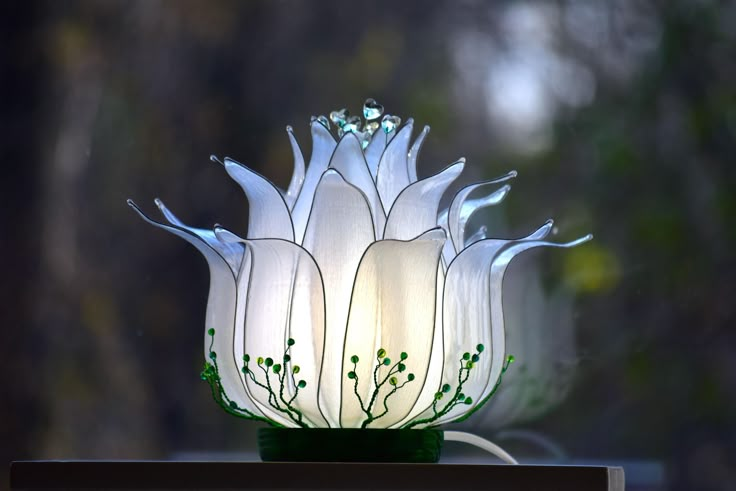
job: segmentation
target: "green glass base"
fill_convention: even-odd
[[[261,459],[266,462],[274,461],[289,462],[391,462],[414,463],[433,463],[439,461],[443,440],[443,431],[423,429],[329,429],[261,428],[258,432],[258,446]]]

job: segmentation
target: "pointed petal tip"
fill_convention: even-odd
[[[213,227],[213,231],[216,237],[220,242],[227,243],[240,243],[245,241],[241,238],[221,225],[216,223]]]
[[[285,129],[287,133],[293,133],[293,129],[291,125],[286,125]]]
[[[129,197],[126,201],[127,205],[131,207],[132,208],[137,209],[139,208],[135,202],[131,199]]]
[[[224,166],[224,163],[215,155],[213,154],[209,156],[211,162],[217,163]]]
[[[154,202],[159,209],[163,209],[166,208],[162,200],[157,197],[157,198],[154,199]]]
[[[574,247],[580,245],[589,241],[593,239],[593,234],[588,234],[580,238],[569,242],[564,244],[562,244],[562,246],[567,247]]]

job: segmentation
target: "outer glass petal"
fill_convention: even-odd
[[[408,154],[407,166],[407,170],[410,182],[415,182],[418,180],[417,171],[417,159],[422,146],[425,139],[430,130],[430,126],[425,126],[414,142]]]
[[[155,203],[168,222],[177,227],[193,233],[213,249],[218,252],[231,268],[233,274],[237,274],[244,254],[244,247],[240,244],[236,244],[220,241],[215,235],[213,230],[190,227],[177,218],[165,205],[160,199],[156,198]]]
[[[331,158],[329,167],[338,171],[346,181],[359,189],[365,196],[370,209],[374,225],[374,232],[376,237],[381,237],[385,226],[386,215],[374,183],[367,166],[361,145],[355,134],[351,133],[346,133],[338,144]]]
[[[466,201],[471,193],[480,187],[487,185],[500,183],[516,177],[516,171],[511,171],[505,175],[495,179],[465,186],[457,192],[452,201],[448,211],[448,224],[451,240],[457,254],[464,249],[464,228],[468,218],[475,208],[467,208]],[[501,201],[509,190],[502,188],[496,192],[501,194],[494,197],[497,203]],[[494,196],[494,192],[489,196]]]
[[[276,239],[245,240],[250,256],[250,271],[241,275],[238,282],[238,315],[236,321],[237,329],[243,333],[242,344],[236,344],[235,352],[240,360],[245,353],[251,355],[250,367],[258,381],[264,383],[267,376],[263,364],[259,367],[255,360],[259,357],[271,357],[277,364],[282,362],[288,338],[292,338],[297,342],[289,351],[292,361],[283,364],[282,373],[288,373],[293,365],[299,365],[301,369],[297,377],[311,382],[307,387],[300,389],[292,404],[304,414],[304,421],[315,426],[327,426],[319,410],[317,385],[324,349],[324,295],[319,271],[316,264],[307,251],[290,242]],[[293,420],[275,407],[266,390],[250,377],[242,374],[242,378],[263,412],[276,421],[287,426],[297,426]],[[279,395],[279,406],[283,407],[295,396],[296,387],[290,378],[284,377],[282,398],[278,375],[270,372],[268,376],[274,392]]]
[[[464,167],[464,158],[435,175],[412,184],[406,188],[398,195],[388,216],[384,235],[384,239],[408,240],[426,231],[437,227],[437,217],[440,200],[449,186],[460,174]]]
[[[128,204],[146,221],[185,240],[194,246],[206,258],[210,272],[210,285],[207,306],[205,326],[204,358],[209,361],[210,336],[206,333],[211,327],[216,330],[212,350],[218,354],[219,373],[223,388],[230,399],[240,407],[248,410],[259,416],[264,415],[247,394],[240,378],[240,365],[233,355],[233,347],[236,305],[236,277],[227,261],[205,241],[193,233],[174,224],[168,225],[157,222],[149,218],[129,199]]]
[[[400,129],[394,138],[390,140],[381,158],[377,169],[376,180],[376,184],[381,201],[385,209],[390,209],[394,201],[400,192],[410,184],[410,177],[408,171],[408,156],[409,144],[413,127],[413,120],[409,119],[405,125]]]
[[[339,422],[339,412],[343,347],[353,284],[360,260],[365,251],[375,239],[370,207],[361,191],[344,180],[340,173],[330,168],[323,175],[318,185],[304,239],[304,247],[312,253],[320,267],[325,287],[326,315],[326,342],[320,386],[320,404],[330,426],[337,426]]]
[[[229,158],[225,158],[224,165],[227,172],[241,187],[245,193],[249,203],[248,238],[252,239],[265,238],[279,238],[294,241],[294,231],[286,202],[278,189],[266,179],[239,163]]]
[[[375,181],[379,162],[388,142],[388,136],[384,131],[378,130],[373,134],[369,143],[364,152],[366,161],[373,180]]]
[[[436,228],[408,242],[387,240],[374,243],[366,252],[360,264],[353,289],[347,332],[345,337],[344,362],[342,373],[342,402],[340,421],[342,427],[357,427],[372,417],[363,410],[356,394],[360,395],[363,407],[375,417],[387,412],[370,423],[367,427],[387,427],[404,419],[414,406],[427,379],[434,338],[437,276],[441,250],[446,237],[443,230]],[[407,381],[408,374],[413,372],[415,379],[399,389],[390,383],[380,383],[391,375],[390,368],[400,361],[402,351],[409,355],[404,362],[407,371],[393,373],[399,386]],[[374,367],[377,362],[377,353],[382,347],[393,362],[382,367],[374,379]],[[350,359],[354,354],[360,358],[355,368],[358,380],[348,378],[347,373],[354,369]],[[380,388],[373,397],[377,382]]]
[[[293,154],[294,162],[294,168],[291,180],[288,188],[285,194],[284,198],[290,211],[293,210],[294,205],[302,187],[305,177],[305,164],[303,155],[294,135],[292,127],[288,126],[286,128]]]
[[[518,254],[529,249],[542,246],[555,247],[573,247],[589,240],[593,237],[587,236],[575,241],[560,244],[537,240],[500,241],[493,239],[481,241],[469,247],[458,256],[448,270],[445,291],[444,313],[445,333],[455,332],[450,343],[446,343],[445,376],[446,383],[456,378],[459,363],[452,364],[455,354],[472,350],[476,339],[490,349],[487,355],[480,357],[464,387],[464,392],[472,397],[478,404],[490,395],[501,373],[505,360],[505,337],[502,295],[503,277],[510,262]],[[449,422],[468,410],[460,406],[437,422]],[[546,225],[529,237],[534,237],[549,229]],[[468,347],[461,347],[462,343],[473,343]],[[448,373],[447,367],[457,367]]]
[[[313,120],[311,124],[312,146],[312,152],[309,164],[306,170],[305,178],[298,196],[292,209],[292,218],[294,226],[295,242],[301,244],[307,224],[316,188],[323,172],[327,169],[331,157],[336,147],[336,141],[327,128],[317,120]]]

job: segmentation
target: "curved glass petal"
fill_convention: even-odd
[[[294,241],[294,231],[286,202],[278,189],[266,179],[239,163],[226,157],[224,161],[224,165],[227,172],[241,187],[245,193],[249,203],[248,238],[254,239],[261,238],[279,238]]]
[[[340,173],[333,169],[328,169],[323,175],[316,190],[313,207],[304,237],[304,247],[312,253],[320,268],[325,287],[326,319],[326,346],[320,385],[320,403],[324,414],[331,426],[339,425],[339,412],[343,347],[353,284],[360,260],[366,250],[375,239],[370,207],[361,191],[344,180]]]
[[[468,199],[461,206],[457,225],[458,243],[462,249],[466,241],[466,225],[472,215],[477,211],[485,207],[495,205],[503,201],[511,189],[511,185],[505,185],[483,197],[475,199]]]
[[[162,200],[156,198],[154,201],[158,208],[169,223],[194,234],[198,237],[214,250],[218,252],[231,268],[233,274],[237,274],[244,254],[244,247],[240,244],[234,244],[222,241],[217,238],[213,230],[191,227],[185,224],[174,215],[165,205]],[[135,207],[136,211],[140,211]]]
[[[301,189],[292,209],[292,218],[294,226],[295,241],[301,245],[307,224],[315,191],[322,174],[327,168],[336,146],[336,141],[330,132],[322,123],[315,119],[311,122],[312,152]]]
[[[533,239],[542,231],[547,231],[547,224],[526,239],[508,241],[489,239],[474,244],[459,254],[448,270],[445,288],[443,323],[456,326],[453,332],[445,331],[445,347],[446,351],[444,383],[450,383],[457,378],[459,364],[457,354],[472,350],[476,341],[489,348],[474,366],[463,389],[464,393],[473,397],[477,405],[490,395],[501,374],[505,361],[505,337],[502,296],[503,277],[510,262],[517,255],[529,249],[543,246],[569,248],[590,240],[592,235],[567,243],[554,243]],[[471,409],[460,405],[438,420],[438,424],[451,421]],[[471,347],[462,345],[471,342]]]
[[[317,385],[324,349],[324,296],[319,269],[309,253],[292,242],[276,239],[262,239],[244,241],[250,253],[250,271],[242,274],[238,282],[238,304],[236,324],[243,337],[236,339],[235,352],[239,360],[248,353],[253,377],[241,372],[241,377],[263,413],[285,426],[298,426],[297,419],[309,425],[326,426],[326,422],[319,410]],[[272,359],[277,364],[282,364],[280,372],[276,374],[263,363],[258,363],[258,357]],[[297,418],[283,410],[291,405],[302,413],[303,419]],[[284,356],[290,338],[295,340],[288,353],[291,359],[286,363]],[[300,379],[308,380],[311,384],[301,388],[297,385]],[[293,374],[294,364],[301,368],[297,374]]]
[[[384,233],[384,239],[408,240],[426,231],[437,227],[437,219],[439,204],[442,197],[447,189],[461,173],[465,163],[464,158],[449,166],[439,173],[410,185],[401,192],[396,199],[389,213]]]
[[[464,238],[464,228],[468,218],[472,213],[473,209],[466,207],[466,201],[471,193],[482,186],[504,182],[515,177],[518,172],[512,171],[498,178],[478,183],[472,184],[464,187],[457,192],[452,201],[448,211],[448,224],[451,240],[456,253],[458,253],[463,250]],[[500,197],[501,201],[508,191],[507,188]],[[500,188],[499,192],[505,188]],[[463,215],[465,218],[463,222]]]
[[[413,120],[409,119],[406,123],[398,132],[395,137],[391,139],[382,155],[377,169],[376,180],[376,184],[381,201],[385,209],[390,209],[394,201],[400,192],[410,184],[410,180],[407,163],[408,157],[409,144],[413,127]]]
[[[359,189],[365,196],[370,209],[373,220],[375,237],[381,237],[385,226],[386,215],[377,191],[376,186],[368,169],[360,142],[354,133],[346,133],[338,144],[328,166],[338,171],[346,181]]]
[[[344,363],[342,371],[342,402],[340,421],[342,427],[387,427],[404,419],[414,406],[424,386],[434,339],[437,277],[441,248],[447,237],[442,229],[435,228],[410,241],[383,240],[371,245],[360,262],[353,289],[344,348]],[[387,364],[376,372],[374,368],[379,361]],[[385,350],[386,357],[377,356],[379,349]],[[356,355],[359,361],[354,365],[350,359]],[[347,377],[352,370],[356,377]],[[394,384],[391,377],[397,377]]]
[[[131,199],[127,203],[147,222],[185,240],[194,246],[206,258],[210,272],[210,285],[206,312],[204,352],[205,360],[209,361],[210,342],[213,338],[212,351],[218,354],[219,374],[222,386],[229,398],[239,406],[260,416],[264,415],[247,393],[240,379],[240,365],[233,352],[233,344],[235,333],[235,318],[237,298],[236,275],[224,257],[200,237],[172,222],[172,225],[163,224],[148,217]],[[217,331],[212,339],[207,332],[211,327]]]
[[[286,130],[288,135],[293,154],[294,162],[294,169],[290,183],[284,197],[289,210],[293,210],[294,205],[302,187],[305,177],[305,164],[303,154],[293,133],[293,129],[291,126],[287,126]]]
[[[417,159],[422,146],[425,139],[430,130],[430,126],[425,126],[420,134],[415,140],[408,153],[407,166],[407,170],[410,182],[415,182],[418,180],[417,169]]]
[[[379,162],[388,142],[388,137],[386,133],[379,129],[373,134],[369,143],[364,152],[366,161],[373,180],[375,181]]]

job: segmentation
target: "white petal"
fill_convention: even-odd
[[[179,226],[178,221],[172,214],[168,216],[173,220],[171,226],[154,221],[142,212],[132,201],[128,199],[128,204],[147,222],[182,238],[197,248],[207,261],[210,273],[210,284],[205,323],[205,359],[210,362],[209,354],[211,338],[207,332],[211,328],[215,329],[214,343],[211,350],[218,354],[217,362],[222,386],[227,396],[239,406],[259,416],[263,415],[248,395],[240,379],[240,365],[233,356],[233,347],[237,291],[235,274],[226,260],[204,240],[190,231]]]
[[[319,410],[317,382],[324,348],[324,296],[319,270],[307,251],[289,241],[263,239],[244,241],[250,253],[249,272],[244,271],[238,282],[238,305],[236,322],[241,335],[235,339],[235,352],[238,360],[246,353],[251,359],[249,366],[258,382],[265,383],[267,375],[257,366],[257,357],[271,358],[277,363],[282,364],[288,338],[293,338],[296,343],[289,351],[291,360],[284,368],[299,365],[302,371],[294,378],[307,380],[308,386],[300,390],[292,405],[303,413],[305,423],[324,427],[326,423]],[[263,413],[280,423],[289,426],[297,426],[293,420],[277,409],[269,401],[269,392],[241,373],[250,393]],[[284,377],[283,399],[279,397],[278,405],[283,408],[294,395],[295,387],[290,378]],[[281,392],[278,376],[270,372],[269,378],[275,395]]]
[[[293,241],[294,231],[287,205],[278,189],[266,179],[243,165],[229,158],[225,158],[224,164],[227,172],[241,187],[245,193],[249,203],[248,238],[279,238]]]
[[[161,212],[169,223],[194,234],[222,256],[223,259],[227,262],[234,274],[237,274],[245,250],[241,244],[233,244],[220,241],[215,235],[214,230],[190,227],[185,224],[174,215],[158,197],[155,202]]]
[[[464,228],[470,215],[475,210],[467,205],[466,201],[471,193],[482,186],[503,182],[515,177],[517,175],[516,171],[512,171],[507,174],[498,178],[483,182],[469,185],[459,190],[454,197],[449,208],[448,215],[448,223],[450,235],[456,254],[463,250],[464,238]],[[504,187],[497,191],[501,195],[495,196],[496,192],[492,193],[492,200],[499,198],[496,202],[500,202],[509,190]]]
[[[500,376],[505,362],[505,337],[502,295],[503,278],[508,265],[515,256],[528,249],[541,246],[556,247],[572,247],[591,239],[590,235],[577,240],[563,244],[552,243],[528,238],[514,241],[491,239],[480,241],[464,250],[449,267],[446,280],[443,318],[445,339],[445,366],[444,383],[452,384],[453,392],[457,385],[457,376],[460,365],[459,360],[463,352],[473,352],[477,343],[483,344],[487,349],[480,356],[463,388],[463,392],[474,399],[477,405],[490,395]],[[469,410],[469,406],[460,405],[436,422],[441,423],[451,421]],[[539,235],[539,230],[530,237]],[[540,230],[547,230],[545,225]]]
[[[327,168],[336,145],[335,139],[323,124],[314,119],[311,124],[312,146],[312,153],[301,190],[292,209],[292,217],[295,233],[295,241],[301,245],[307,224],[316,188],[322,174]]]
[[[382,156],[378,166],[376,178],[376,184],[384,209],[390,209],[394,201],[400,192],[411,183],[407,165],[409,144],[413,127],[413,120],[409,119],[405,125],[400,129],[394,138],[390,140]]]
[[[366,161],[373,180],[375,181],[379,162],[388,142],[388,135],[380,128],[373,134],[369,143],[364,152]]]
[[[361,262],[355,279],[345,340],[344,363],[342,371],[342,404],[340,419],[341,427],[358,427],[368,417],[361,409],[355,393],[354,382],[346,376],[353,368],[350,358],[355,354],[360,358],[356,368],[358,384],[357,390],[367,410],[376,385],[373,376],[377,350],[384,348],[392,362],[388,367],[383,367],[378,376],[379,384],[387,375],[391,366],[400,361],[400,352],[408,353],[405,372],[396,374],[400,385],[411,372],[417,377],[385,400],[393,386],[384,383],[377,393],[371,412],[375,416],[383,412],[385,404],[389,409],[387,414],[371,423],[369,427],[387,427],[404,419],[414,406],[425,383],[434,338],[437,273],[442,246],[446,238],[444,231],[437,227],[409,242],[387,240],[374,243],[366,252]]]
[[[435,316],[435,326],[433,336],[432,346],[426,379],[420,393],[414,406],[406,417],[391,426],[399,427],[413,419],[424,412],[429,408],[434,400],[435,394],[439,389],[442,383],[444,360],[444,353],[442,319],[442,307],[444,292],[444,287],[445,279],[444,268],[440,265],[438,269],[436,287]]]
[[[338,144],[328,166],[338,171],[346,181],[359,189],[366,197],[373,219],[375,236],[381,238],[385,224],[386,216],[377,191],[376,186],[368,169],[360,142],[354,133],[346,133]]]
[[[412,184],[403,190],[396,199],[387,219],[386,227],[384,233],[384,239],[390,239],[407,240],[437,226],[437,219],[440,200],[449,186],[460,174],[464,167],[464,158],[449,166],[442,171],[435,175]]]
[[[343,345],[353,284],[362,255],[375,238],[369,205],[360,190],[345,181],[336,170],[330,169],[324,173],[318,185],[304,239],[304,247],[312,253],[320,268],[325,287],[326,315],[326,344],[320,388],[321,408],[331,426],[338,426]]]
[[[305,177],[305,166],[304,157],[293,133],[293,129],[289,126],[287,126],[287,131],[293,154],[294,162],[294,169],[290,183],[284,198],[290,211],[293,210],[294,205],[302,187]]]
[[[417,173],[417,159],[424,141],[430,129],[430,126],[425,126],[421,133],[416,139],[409,151],[407,163],[407,169],[410,182],[415,182],[418,180]]]

